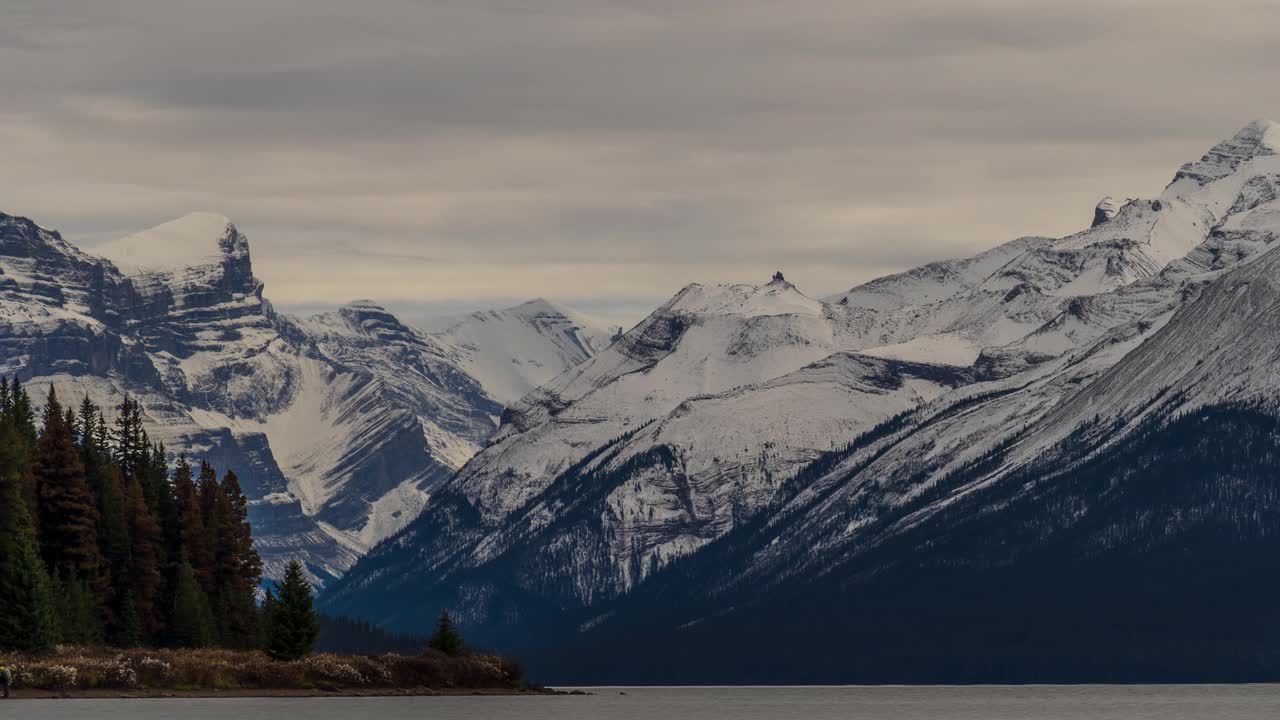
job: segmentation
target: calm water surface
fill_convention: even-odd
[[[320,720],[485,719],[506,720],[817,720],[834,719],[883,720],[948,719],[1144,720],[1219,720],[1280,718],[1280,685],[1250,685],[1242,686],[1088,686],[756,688],[593,688],[593,696],[549,697],[494,697],[142,700],[64,700],[0,702],[0,718],[46,719],[81,718],[100,720],[196,720],[229,718],[233,720]]]

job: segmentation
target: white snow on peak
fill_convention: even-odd
[[[450,349],[459,366],[478,381],[490,396],[504,405],[511,405],[532,390],[608,347],[611,338],[605,323],[547,299],[538,298],[510,308],[475,312],[462,318],[444,330],[430,335],[433,340]]]
[[[1265,118],[1261,118],[1251,123],[1247,127],[1256,131],[1260,134],[1261,138],[1260,145],[1274,152],[1280,152],[1280,123]]]
[[[169,272],[195,266],[215,264],[221,261],[223,253],[218,242],[236,230],[230,219],[223,215],[210,212],[193,212],[177,219],[106,243],[92,249],[96,254],[109,260],[123,272],[130,275],[159,272]]]
[[[822,303],[803,294],[790,283],[778,278],[763,286],[741,284],[708,286],[695,283],[687,286],[669,303],[666,309],[675,313],[691,314],[732,315],[747,317],[794,315],[821,316],[823,311]]]
[[[1232,174],[1242,165],[1259,157],[1280,154],[1280,125],[1270,120],[1260,119],[1249,123],[1230,138],[1215,145],[1197,161],[1185,164],[1181,167],[1167,190],[1165,195],[1184,193],[1189,185],[1202,185]]]

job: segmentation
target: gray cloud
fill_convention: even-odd
[[[761,281],[776,267],[815,295],[920,262],[972,252],[1022,234],[1065,234],[1086,223],[1097,196],[1155,194],[1179,165],[1254,117],[1278,114],[1270,92],[1280,66],[1273,39],[1280,9],[1271,3],[929,2],[823,0],[714,2],[563,0],[524,2],[274,0],[207,3],[131,0],[108,3],[9,0],[0,27],[0,85],[8,91],[0,116],[0,208],[32,217],[88,244],[199,208],[226,212],[250,235],[259,272],[278,305],[310,308],[370,295],[409,308],[480,306],[499,299],[548,295],[616,316],[662,299],[686,282]]]

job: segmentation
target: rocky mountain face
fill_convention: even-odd
[[[89,255],[24,218],[0,215],[0,359],[6,374],[18,373],[37,396],[47,383],[73,401],[87,394],[110,412],[127,392],[142,401],[149,433],[173,452],[211,460],[219,469],[235,469],[251,500],[251,519],[269,577],[278,575],[288,557],[302,556],[315,583],[335,579],[371,546],[400,529],[421,510],[433,490],[485,444],[519,380],[535,382],[539,373],[559,373],[608,344],[606,336],[544,302],[536,313],[524,307],[494,312],[519,339],[502,348],[485,337],[464,344],[454,335],[428,335],[406,325],[374,302],[362,301],[305,320],[275,313],[253,273],[248,241],[225,216],[200,212],[96,248],[99,256]],[[479,353],[500,367],[498,353],[510,351],[507,362],[540,362],[537,372],[494,380],[467,361]]]
[[[1150,608],[1145,584],[1182,553],[1194,569],[1221,568],[1228,556],[1248,559],[1221,582],[1266,594],[1272,586],[1250,579],[1276,555],[1270,545],[1280,521],[1269,463],[1280,440],[1275,420],[1275,240],[1280,231],[1280,126],[1260,120],[1181,168],[1159,197],[1128,201],[1080,233],[1061,238],[1023,238],[968,259],[935,263],[814,301],[780,278],[764,286],[688,287],[607,349],[508,407],[494,440],[439,488],[420,517],[366,557],[322,598],[326,609],[418,631],[441,606],[458,613],[481,644],[516,646],[572,681],[745,681],[753,667],[772,681],[1034,679],[1036,669],[1099,679],[1099,654],[1114,658],[1116,677],[1142,677],[1140,661],[1120,656],[1108,628],[1136,621],[1103,601],[1108,588]],[[1194,574],[1169,582],[1152,629],[1211,608]],[[1226,655],[1211,631],[1168,657],[1185,671]],[[792,630],[825,649],[808,659],[757,640],[770,622],[779,637]],[[1071,622],[1056,630],[1025,609],[1070,606],[1072,580],[1082,596]],[[852,639],[867,643],[866,668],[827,671]],[[973,656],[992,662],[968,677],[956,674],[957,658]],[[1012,635],[983,645],[973,626]],[[1239,431],[1226,438],[1204,429],[1218,423]],[[932,631],[945,647],[926,653]]]

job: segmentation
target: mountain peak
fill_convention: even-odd
[[[1109,195],[1102,198],[1096,206],[1092,223],[1093,228],[1112,219],[1119,212],[1120,204]]]
[[[822,315],[822,303],[805,295],[784,279],[779,279],[779,272],[770,283],[759,287],[745,284],[727,285],[703,285],[695,283],[685,287],[665,306],[666,310],[685,314],[740,315],[750,317],[780,315]]]
[[[109,260],[126,274],[137,274],[175,271],[190,267],[219,264],[227,256],[248,255],[247,241],[226,215],[210,212],[193,212],[169,222],[108,242],[93,249],[96,254]]]
[[[344,307],[356,310],[364,310],[386,312],[386,308],[380,303],[372,299],[364,298],[360,299],[354,299],[347,303]]]
[[[555,314],[568,317],[575,313],[570,309],[556,302],[543,297],[537,297],[510,308],[508,310],[524,314]]]
[[[1187,178],[1200,186],[1233,173],[1243,164],[1257,157],[1280,153],[1280,125],[1268,119],[1259,119],[1248,124],[1235,133],[1232,137],[1217,144],[1197,161],[1183,165],[1175,176],[1173,183]]]

